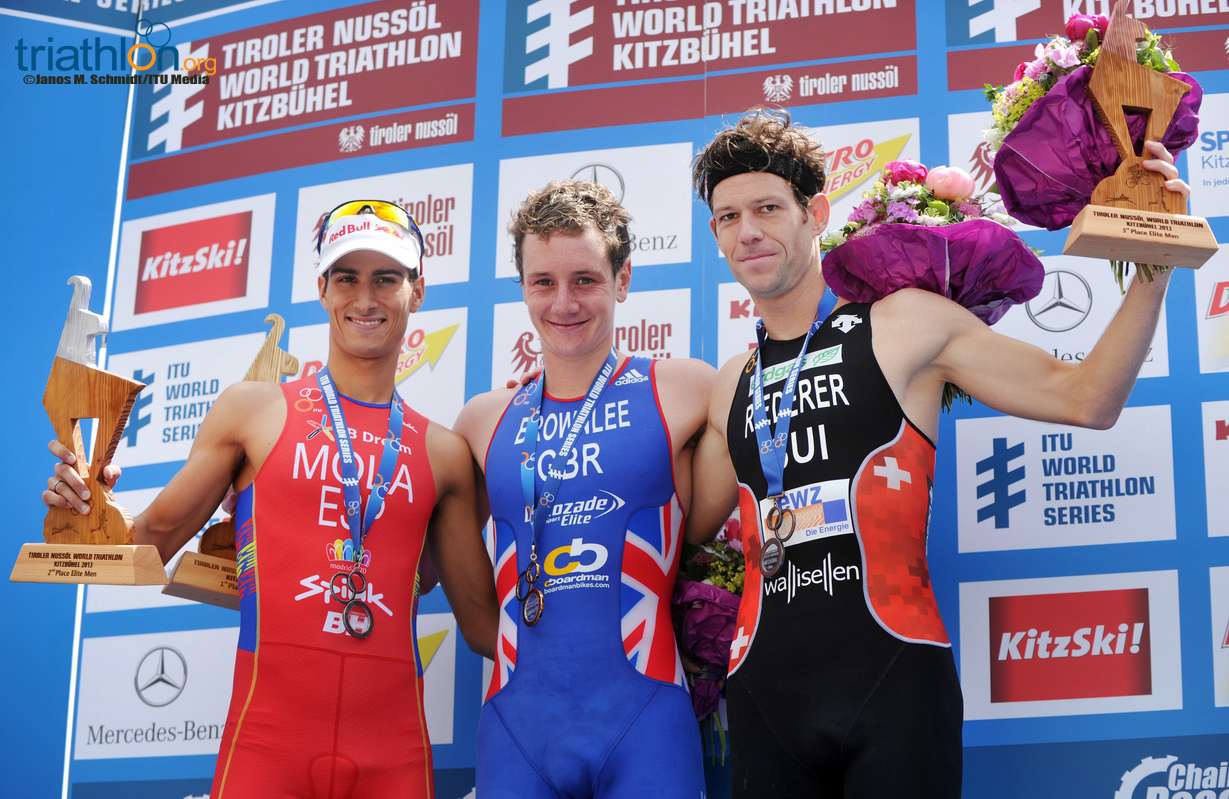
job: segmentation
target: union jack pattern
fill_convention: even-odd
[[[516,665],[517,653],[517,604],[515,596],[518,576],[515,535],[510,531],[491,524],[488,541],[493,542],[493,550],[498,553],[494,560],[496,590],[500,611],[495,661],[485,695],[485,702],[506,686]]]
[[[647,678],[684,686],[682,666],[675,641],[671,615],[671,601],[679,560],[684,515],[677,495],[672,495],[670,501],[652,512],[641,512],[631,518],[625,540],[621,576],[621,629],[624,651],[630,663]]]

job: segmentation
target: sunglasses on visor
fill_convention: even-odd
[[[326,231],[331,224],[337,220],[349,216],[357,216],[363,214],[373,214],[378,218],[397,225],[413,234],[419,246],[420,253],[425,253],[425,245],[420,229],[408,211],[397,203],[379,200],[356,200],[343,203],[330,210],[321,220],[315,246],[316,252],[320,253]]]

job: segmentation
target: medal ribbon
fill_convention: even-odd
[[[837,297],[826,287],[816,311],[816,316],[806,334],[800,351],[787,375],[778,409],[775,427],[768,418],[763,393],[762,355],[767,334],[762,318],[756,321],[756,333],[759,346],[755,356],[755,367],[751,382],[751,390],[753,402],[753,428],[756,436],[762,471],[767,484],[767,494],[768,498],[779,497],[783,492],[783,475],[796,386],[811,338],[823,324],[836,305]]]
[[[547,473],[540,496],[536,491],[539,432],[543,417],[544,382],[545,372],[521,390],[523,399],[516,404],[529,404],[532,410],[525,428],[524,448],[520,473],[522,493],[525,504],[525,514],[533,524],[532,552],[536,552],[536,544],[540,539],[563,474],[562,469],[553,467]],[[585,398],[555,456],[555,463],[564,462],[571,451],[582,428],[590,416],[618,363],[616,351],[612,348],[603,366],[596,376]]]
[[[390,486],[400,449],[400,436],[403,424],[402,400],[394,388],[389,413],[389,428],[384,440],[384,447],[375,481],[372,485],[364,513],[360,515],[361,500],[358,471],[349,433],[337,392],[326,367],[317,373],[317,382],[325,400],[338,448],[346,517],[353,545],[355,562],[359,563],[363,550],[363,543],[381,509]]]

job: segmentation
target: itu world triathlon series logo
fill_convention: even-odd
[[[1006,438],[996,436],[992,443],[992,454],[976,463],[977,476],[990,472],[990,477],[977,486],[976,492],[978,499],[990,495],[991,501],[977,510],[977,522],[993,519],[996,530],[1010,527],[1010,511],[1025,502],[1026,490],[1012,491],[1014,485],[1025,478],[1025,469],[1023,465],[1011,469],[1011,463],[1024,455],[1025,446],[1023,442],[1009,446]]]

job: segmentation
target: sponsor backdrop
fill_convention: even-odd
[[[999,82],[1072,12],[1108,13],[1106,0],[731,0],[654,3],[606,0],[419,0],[144,3],[167,80],[136,86],[126,121],[129,140],[90,180],[106,186],[123,157],[113,266],[96,277],[94,309],[109,297],[109,367],[147,383],[118,449],[126,505],[139,512],[182,463],[211,404],[241,374],[262,342],[270,311],[286,317],[288,347],[307,375],[327,357],[327,325],[315,298],[312,243],[323,210],[359,195],[398,200],[411,208],[426,236],[427,303],[411,322],[396,376],[402,394],[435,422],[451,424],[466,399],[536,366],[541,348],[522,305],[505,224],[524,194],[552,178],[583,177],[607,184],[633,213],[633,293],[617,314],[617,344],[627,352],[721,362],[753,343],[754,306],[732,278],[709,233],[707,210],[689,193],[689,159],[716,129],[753,104],[784,105],[824,143],[838,224],[886,161],[902,157],[966,166],[983,189],[994,180],[979,136],[989,117],[980,86]],[[1179,272],[1129,406],[1111,430],[1092,431],[1011,419],[980,405],[960,405],[942,420],[929,551],[938,598],[955,647],[965,693],[967,796],[1109,796],[1124,799],[1229,797],[1229,321],[1229,259],[1222,253],[1198,273]],[[229,693],[238,616],[143,589],[83,589],[78,601],[67,724],[61,709],[43,719],[67,745],[64,792],[79,797],[198,797],[207,794]],[[1200,137],[1179,165],[1193,188],[1193,208],[1229,240],[1229,11],[1222,1],[1136,0],[1136,15],[1171,36],[1206,90]],[[483,661],[466,649],[440,590],[424,598],[418,623],[439,797],[456,799],[471,794]],[[1063,235],[1029,229],[1024,238],[1044,251],[1047,276],[1040,296],[1004,317],[997,329],[1073,363],[1085,359],[1121,300],[1104,263],[1060,256]],[[84,36],[132,38],[135,2],[0,0],[0,10],[23,18],[13,35],[76,49]],[[30,335],[53,340],[69,293],[49,293],[46,318]],[[117,109],[100,121],[123,125],[123,92],[107,90]],[[98,216],[110,218],[112,188],[94,192]],[[61,697],[65,673],[51,670],[49,694]],[[45,795],[16,778],[13,795]],[[711,796],[729,790],[714,767]],[[210,81],[182,80],[190,63]],[[92,264],[106,261],[101,244],[89,253]]]

